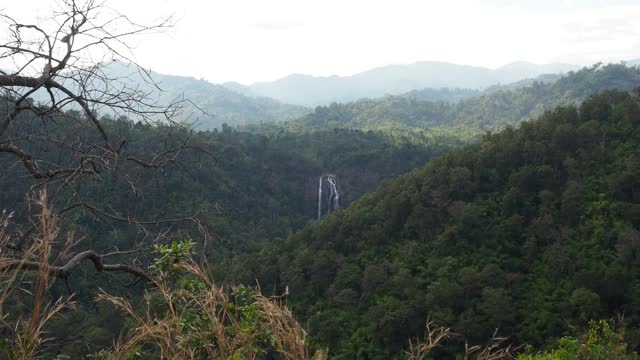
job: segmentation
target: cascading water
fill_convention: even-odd
[[[331,212],[332,205],[333,199],[335,195],[333,186],[331,186],[331,182],[330,179],[331,179],[330,175],[326,177],[327,181],[328,185],[329,183],[329,195],[327,199],[327,213]]]
[[[326,213],[336,210],[339,206],[339,194],[336,177],[332,174],[324,174],[319,177],[318,196],[318,219],[320,219],[322,215],[323,189],[323,185],[325,181],[329,187],[329,195],[327,199],[327,209]]]
[[[323,176],[320,176],[319,180],[318,195],[318,219],[322,218],[321,217],[322,199],[322,182]]]
[[[327,179],[331,187],[331,193],[333,194],[333,198],[332,196],[334,210],[336,210],[339,206],[339,193],[337,187],[337,183],[334,175],[329,175]]]

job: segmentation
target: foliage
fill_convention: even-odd
[[[161,256],[156,258],[150,268],[173,275],[177,275],[181,269],[181,265],[191,256],[193,255],[195,242],[191,241],[182,241],[180,242],[174,241],[169,245],[155,245],[155,252]]]
[[[637,353],[628,351],[627,346],[623,339],[624,336],[622,328],[617,333],[609,322],[603,320],[599,321],[590,321],[588,332],[578,339],[571,337],[564,337],[558,341],[557,347],[551,350],[539,353],[528,352],[519,356],[517,360],[609,360],[613,359],[624,360],[635,360],[639,358]]]
[[[434,135],[453,135],[460,138],[471,139],[488,131],[498,131],[509,125],[513,125],[536,117],[561,105],[576,105],[590,95],[605,90],[616,90],[630,91],[640,83],[640,69],[619,64],[596,65],[569,74],[555,81],[535,81],[528,86],[514,87],[495,87],[475,96],[470,96],[454,103],[447,101],[424,101],[429,98],[429,91],[414,92],[400,96],[389,96],[379,99],[365,99],[349,103],[317,107],[314,112],[299,119],[288,122],[284,126],[300,131],[320,130],[330,128],[342,128],[372,130],[402,129],[409,131],[422,130]]]
[[[299,360],[310,359],[305,344],[305,333],[289,311],[274,300],[265,298],[255,289],[243,286],[236,287],[231,294],[216,285],[208,275],[188,257],[193,246],[192,242],[179,242],[171,245],[156,248],[160,256],[155,263],[158,269],[167,268],[154,280],[157,287],[145,295],[145,309],[139,310],[127,300],[102,292],[97,299],[113,304],[133,320],[133,325],[127,336],[116,342],[113,350],[99,352],[94,356],[106,359],[126,359],[130,358],[153,359],[267,359],[279,354],[283,359]]]
[[[383,185],[380,189],[357,200],[352,205],[308,226],[291,236],[274,241],[256,253],[237,257],[218,268],[237,281],[246,283],[257,279],[264,288],[291,291],[290,304],[308,325],[314,346],[328,347],[335,359],[388,359],[404,347],[406,339],[420,334],[421,322],[430,313],[437,322],[450,325],[454,332],[466,335],[471,343],[485,342],[497,327],[516,342],[540,347],[588,326],[588,319],[608,318],[624,312],[628,334],[637,334],[640,324],[638,297],[640,267],[637,261],[640,220],[640,172],[640,97],[623,92],[602,92],[586,100],[581,107],[562,107],[542,115],[537,121],[524,122],[516,129],[509,127],[497,134],[488,134],[478,143],[452,151],[422,167]],[[442,358],[460,350],[444,348]],[[636,336],[628,338],[632,348],[638,345]]]

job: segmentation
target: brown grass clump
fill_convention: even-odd
[[[409,343],[408,350],[404,352],[408,360],[422,360],[436,347],[440,345],[452,335],[451,329],[443,327],[433,328],[433,321],[428,318],[425,327],[425,336],[421,339],[409,339]]]
[[[453,337],[460,336],[452,332],[450,328],[442,327],[435,328],[432,320],[429,318],[426,323],[425,335],[420,339],[409,339],[408,350],[405,351],[406,360],[421,360],[426,359],[433,349],[444,344]],[[492,337],[486,345],[482,346],[478,345],[470,346],[465,342],[465,352],[456,358],[462,360],[497,360],[514,359],[518,348],[509,343],[507,337],[503,337],[497,336],[497,328]]]
[[[257,291],[250,293],[250,302],[242,304],[233,297],[246,297],[247,292],[234,289],[230,292],[216,285],[203,269],[191,260],[179,267],[185,272],[180,286],[163,274],[156,280],[157,288],[146,294],[144,310],[138,310],[126,300],[103,292],[99,295],[99,299],[111,303],[135,320],[135,324],[126,338],[119,339],[114,345],[114,349],[104,357],[108,359],[124,359],[143,348],[149,349],[162,359],[255,359],[262,358],[271,353],[277,353],[285,359],[298,360],[310,359],[305,341],[306,334],[288,309],[277,301],[260,295]]]
[[[279,353],[286,359],[294,360],[301,359],[310,359],[305,341],[307,335],[289,309],[276,300],[269,299],[260,294],[256,295],[256,301],[262,311],[263,317],[268,327],[273,333],[276,347]]]
[[[519,349],[519,347],[515,347],[510,343],[508,341],[509,337],[503,337],[497,336],[497,328],[492,337],[486,345],[482,346],[478,345],[472,346],[465,344],[465,354],[463,358],[465,360],[471,359],[478,360],[494,360],[515,359],[515,354]]]
[[[62,297],[56,300],[49,300],[46,294],[56,279],[49,276],[48,265],[52,257],[54,244],[58,238],[58,231],[57,218],[49,209],[46,202],[46,195],[43,191],[37,203],[41,209],[39,216],[37,231],[29,246],[24,249],[16,249],[10,244],[11,238],[8,230],[12,214],[3,213],[0,217],[0,331],[5,334],[4,345],[5,349],[0,348],[0,356],[3,352],[9,359],[24,360],[36,358],[43,346],[49,339],[46,338],[45,325],[61,311],[65,308],[74,306],[71,297]],[[28,262],[37,262],[43,265],[34,272],[23,272],[23,266]]]

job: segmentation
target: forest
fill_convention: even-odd
[[[350,206],[286,238],[277,240],[257,253],[235,258],[218,270],[231,269],[231,279],[245,283],[256,277],[265,289],[289,287],[291,307],[307,324],[318,343],[333,349],[337,359],[386,359],[401,350],[409,337],[419,335],[428,316],[477,342],[490,337],[496,328],[516,341],[539,347],[587,326],[589,320],[623,313],[628,336],[638,327],[635,246],[638,234],[638,193],[640,97],[622,92],[602,92],[588,99],[579,107],[561,107],[534,120],[482,138],[481,142],[454,150],[405,175],[384,184],[377,192],[365,195]]]
[[[359,359],[580,360],[639,359],[640,332],[640,67],[621,63],[600,63],[563,74],[555,73],[479,89],[426,87],[399,94],[307,108],[238,92],[210,82],[149,72],[125,55],[129,36],[147,35],[170,25],[164,20],[144,27],[98,3],[65,0],[51,22],[27,25],[6,15],[10,39],[0,46],[0,58],[25,64],[13,70],[0,68],[0,294],[0,359],[266,359]],[[109,53],[115,61],[91,63],[93,47]]]

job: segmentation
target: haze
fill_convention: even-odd
[[[175,14],[176,26],[163,34],[148,35],[133,42],[138,63],[159,72],[203,78],[213,82],[235,81],[246,84],[261,81],[270,81],[294,73],[310,74],[315,76],[350,75],[378,66],[433,60],[495,68],[514,61],[541,63],[559,62],[586,65],[601,61],[614,62],[640,57],[640,4],[633,0],[604,1],[600,0],[530,0],[514,2],[505,0],[409,1],[340,1],[336,0],[314,1],[286,0],[271,1],[245,0],[231,1],[113,0],[108,5],[143,23],[164,16]],[[25,17],[43,16],[56,4],[49,0],[32,0],[13,3],[5,8],[8,13]]]

